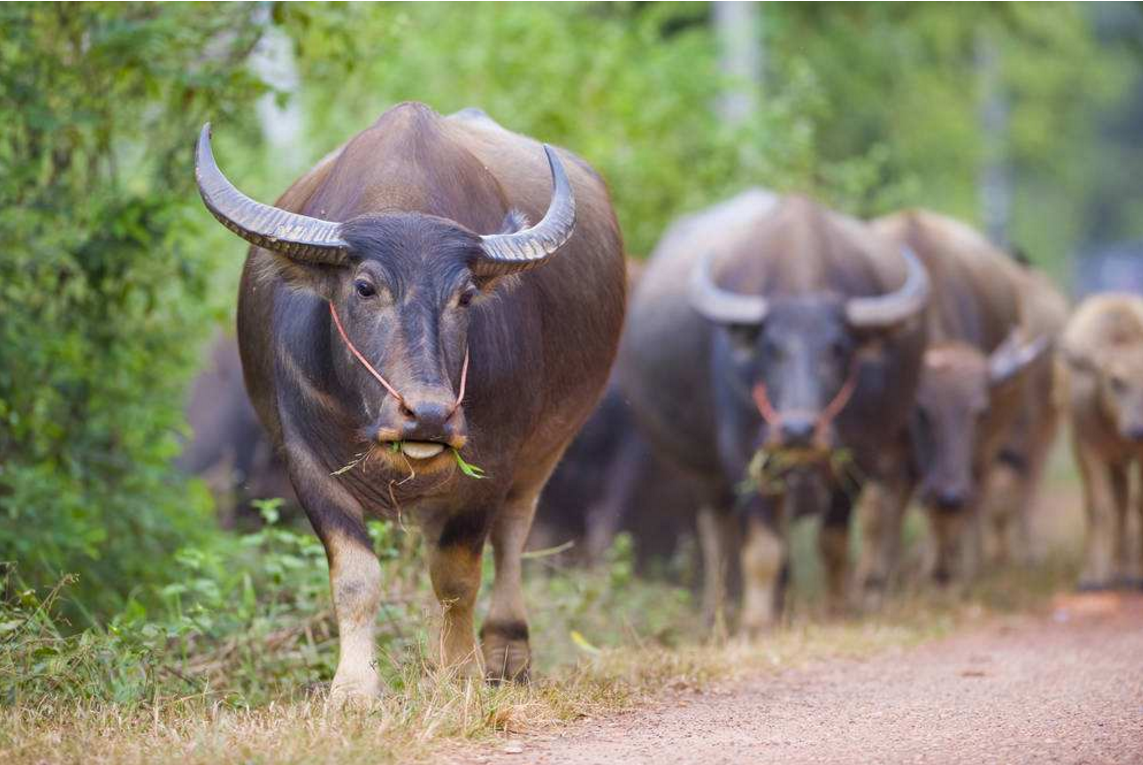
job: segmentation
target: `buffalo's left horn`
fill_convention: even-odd
[[[1002,384],[1012,379],[1038,359],[1049,346],[1048,336],[1041,336],[1028,343],[1022,342],[1022,333],[1016,328],[1009,335],[1002,344],[990,354],[988,362],[990,384],[994,386]]]
[[[925,268],[915,254],[909,248],[903,248],[902,253],[906,267],[906,278],[901,287],[895,291],[881,296],[856,298],[850,299],[845,306],[846,319],[850,326],[861,329],[887,329],[899,324],[922,310],[928,302],[931,287],[929,277]]]
[[[220,223],[243,239],[257,246],[282,253],[300,261],[325,264],[342,264],[346,259],[349,245],[340,237],[340,224],[294,213],[257,202],[240,192],[223,174],[217,165],[212,152],[210,123],[202,127],[196,148],[195,163],[196,180],[200,194],[207,208]]]
[[[714,281],[711,265],[715,255],[709,252],[700,257],[695,264],[691,274],[690,293],[690,301],[695,310],[708,319],[717,323],[727,325],[762,325],[768,312],[768,301],[763,297],[732,292],[719,287]]]
[[[546,262],[572,235],[576,222],[576,211],[574,193],[561,161],[553,148],[545,144],[543,147],[547,157],[553,182],[553,191],[547,212],[536,225],[511,234],[486,235],[481,237],[482,256],[473,264],[472,271],[479,276],[501,276],[532,268]]]

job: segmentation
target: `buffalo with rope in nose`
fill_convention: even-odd
[[[508,131],[475,109],[444,118],[422,104],[408,103],[392,108],[297,181],[273,207],[244,197],[222,174],[212,156],[209,126],[199,136],[196,169],[202,200],[221,224],[252,244],[239,291],[238,332],[245,382],[260,419],[283,454],[293,487],[328,555],[341,652],[330,697],[336,704],[379,692],[372,634],[383,590],[379,565],[364,524],[371,514],[415,519],[424,530],[433,589],[443,609],[435,653],[441,664],[464,675],[485,674],[491,679],[525,679],[531,659],[521,586],[521,555],[540,491],[557,461],[603,392],[625,312],[625,276],[620,235],[603,180],[577,157]],[[492,542],[496,565],[491,604],[477,647],[473,618],[486,537]]]
[[[824,503],[819,544],[826,564],[831,604],[839,608],[846,588],[848,522],[855,494],[865,482],[889,472],[908,456],[907,421],[924,343],[923,328],[916,318],[927,303],[929,278],[915,257],[881,240],[862,223],[835,213],[803,197],[783,197],[752,189],[727,202],[676,223],[661,240],[633,296],[618,372],[640,425],[658,452],[695,476],[705,501],[698,520],[704,563],[704,609],[709,620],[721,611],[729,566],[740,565],[743,590],[741,629],[749,635],[773,624],[780,612],[789,559],[786,528],[798,512]]]

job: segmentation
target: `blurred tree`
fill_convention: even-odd
[[[216,5],[10,3],[0,7],[0,242],[0,471],[0,561],[17,561],[21,577],[35,585],[50,584],[64,572],[81,572],[79,600],[95,612],[117,607],[132,589],[143,590],[175,570],[167,557],[179,544],[208,530],[208,501],[174,474],[170,466],[182,427],[182,390],[210,324],[207,295],[214,257],[188,210],[196,204],[192,166],[193,139],[207,115],[246,125],[246,108],[263,88],[243,66],[259,35],[246,6]]]
[[[726,76],[720,72],[718,49],[705,3],[603,4],[574,3],[473,5],[441,3],[349,5],[284,4],[275,15],[296,42],[312,144],[311,161],[374,121],[388,107],[403,100],[420,100],[445,113],[476,105],[509,129],[572,148],[593,164],[610,184],[629,251],[638,257],[648,254],[672,218],[721,199],[751,184],[824,193],[818,178],[857,177],[868,160],[862,151],[832,160],[830,169],[820,168],[815,153],[815,126],[824,108],[821,91],[804,61],[794,62],[768,92],[756,119],[732,126],[721,122],[713,107]]]
[[[820,122],[817,149],[827,167],[831,159],[866,152],[884,159],[879,172],[852,201],[852,211],[869,216],[903,205],[927,206],[983,226],[977,180],[988,159],[988,136],[979,128],[983,81],[975,64],[979,40],[986,35],[1003,64],[997,91],[1007,102],[1005,161],[1014,181],[1010,239],[1026,248],[1037,261],[1060,273],[1081,232],[1084,197],[1100,179],[1092,155],[1096,146],[1096,115],[1120,97],[1136,67],[1125,46],[1105,45],[1095,35],[1090,11],[1080,4],[862,4],[785,4],[768,7],[767,26],[769,56],[785,62],[806,56],[829,108]]]

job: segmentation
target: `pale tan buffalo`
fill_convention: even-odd
[[[1075,455],[1083,481],[1087,522],[1085,563],[1080,580],[1081,589],[1101,589],[1140,583],[1139,568],[1130,564],[1127,528],[1130,469],[1140,464],[1143,456],[1143,298],[1124,294],[1103,294],[1086,299],[1077,309],[1066,327],[1062,340],[1063,371],[1066,382],[1067,406],[1072,425]],[[1137,499],[1135,510],[1143,516],[1143,497]]]

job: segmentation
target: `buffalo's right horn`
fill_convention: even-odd
[[[768,312],[768,304],[766,299],[760,296],[743,294],[724,290],[715,284],[711,270],[714,253],[707,253],[699,258],[692,271],[690,289],[690,301],[695,310],[710,320],[720,324],[731,325],[759,325],[763,323]]]
[[[195,163],[196,180],[200,194],[207,208],[220,223],[243,239],[262,248],[282,253],[300,261],[335,265],[345,262],[349,246],[340,236],[340,224],[294,213],[257,202],[240,192],[223,174],[217,165],[212,152],[210,123],[202,127],[196,148]]]
[[[1041,336],[1028,343],[1022,342],[1022,334],[1018,328],[1009,333],[1009,337],[989,355],[989,377],[992,385],[1000,385],[1014,378],[1035,361],[1046,351],[1050,344],[1048,336]]]
[[[472,266],[473,273],[483,276],[501,276],[532,268],[549,261],[556,251],[571,238],[576,222],[576,206],[574,192],[558,154],[551,146],[543,144],[552,179],[553,189],[548,208],[544,216],[536,225],[514,233],[485,235],[481,237],[481,256]]]
[[[846,319],[850,326],[861,329],[887,329],[899,324],[919,312],[926,306],[931,290],[930,279],[924,266],[910,249],[904,248],[902,252],[906,267],[906,278],[901,287],[892,293],[874,297],[852,298],[846,304],[845,309]]]

